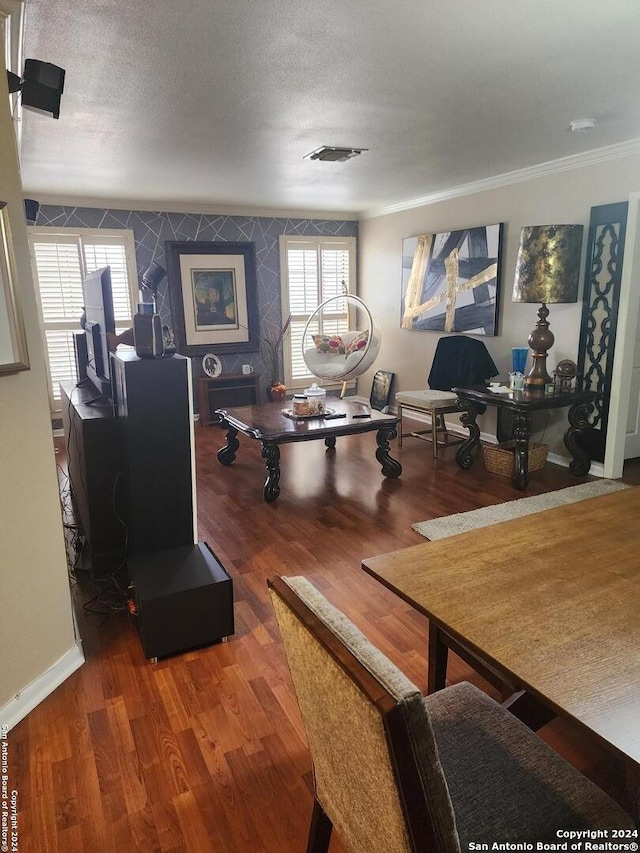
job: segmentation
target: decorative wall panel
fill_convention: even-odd
[[[623,260],[628,202],[592,207],[591,212],[583,294],[583,309],[578,358],[578,376],[582,378],[583,389],[596,390],[595,410],[591,418],[591,427],[582,434],[581,439],[592,458],[600,462],[604,460],[617,322]]]

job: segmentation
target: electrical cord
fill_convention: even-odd
[[[78,583],[77,572],[81,567],[82,553],[84,542],[84,533],[81,525],[75,522],[75,515],[71,498],[69,477],[60,464],[57,465],[61,505],[66,558],[70,581],[74,584]]]

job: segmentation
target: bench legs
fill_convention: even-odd
[[[450,434],[447,430],[443,415],[446,412],[454,412],[458,411],[450,406],[443,410],[425,408],[421,409],[413,407],[405,406],[409,411],[418,412],[422,414],[428,414],[431,419],[431,425],[429,429],[404,433],[402,425],[403,419],[403,404],[398,401],[398,446],[402,448],[402,443],[403,435],[405,435],[431,441],[433,445],[433,457],[435,461],[438,457],[438,445],[446,446],[460,443],[463,439],[461,438],[448,441]],[[438,442],[438,433],[444,433],[445,438],[443,442]],[[429,437],[425,436],[430,433]]]

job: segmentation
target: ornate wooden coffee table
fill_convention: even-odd
[[[227,444],[218,451],[218,460],[225,465],[229,465],[234,461],[239,445],[237,432],[262,442],[262,456],[265,460],[268,474],[264,487],[264,500],[269,503],[274,502],[280,494],[280,445],[286,443],[324,439],[327,449],[334,449],[337,437],[342,436],[377,431],[377,442],[376,457],[382,467],[382,474],[390,479],[399,477],[402,470],[400,463],[389,455],[389,442],[396,437],[397,416],[389,414],[383,414],[364,405],[334,398],[328,398],[328,406],[338,417],[291,418],[282,413],[286,407],[281,402],[224,409],[219,409],[215,412],[220,418],[219,426],[227,431]]]

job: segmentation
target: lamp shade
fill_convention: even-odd
[[[514,281],[513,301],[527,303],[567,303],[576,302],[578,295],[580,264],[583,230],[583,225],[546,225],[522,227]]]

